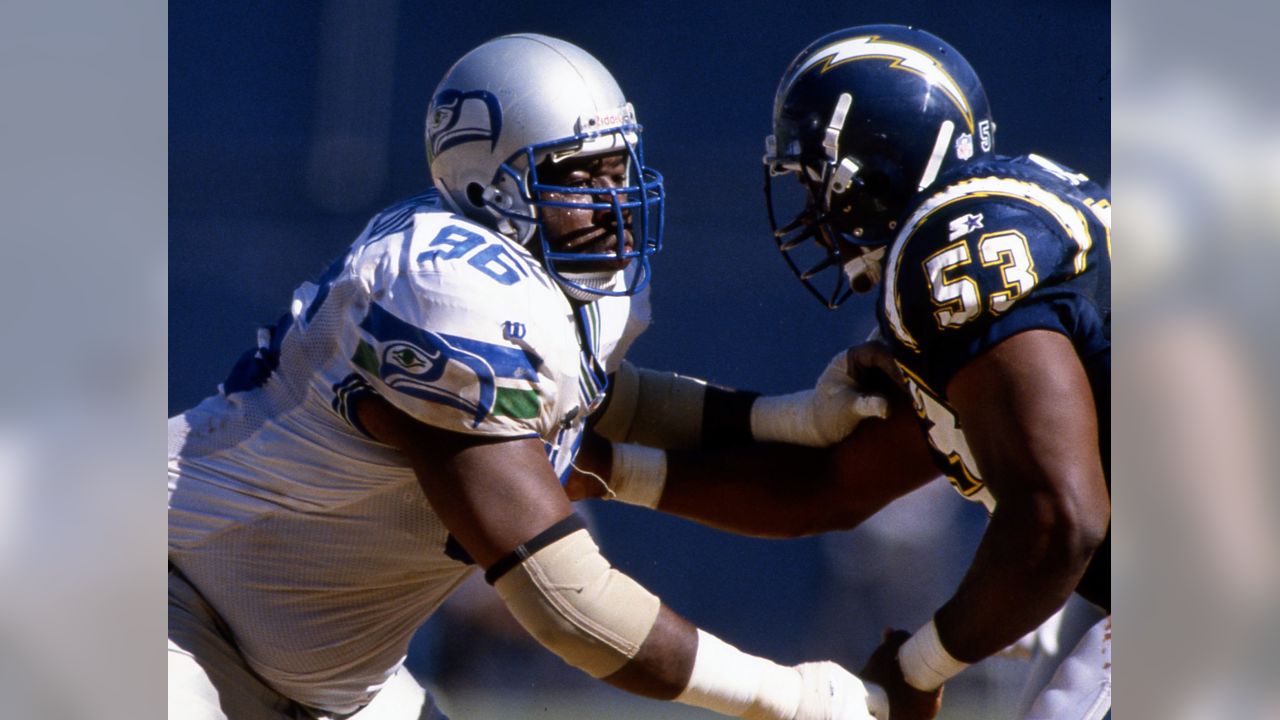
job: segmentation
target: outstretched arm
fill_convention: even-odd
[[[816,449],[777,444],[754,445],[733,449],[698,451],[669,452],[667,478],[657,509],[729,531],[759,536],[794,537],[854,527],[897,498],[938,477],[912,409],[902,394],[893,398],[890,418],[864,420],[849,438],[831,448]]]
[[[860,418],[852,433],[830,448],[815,448],[775,443],[752,443],[746,433],[734,445],[692,450],[661,451],[623,444],[614,446],[602,438],[588,436],[577,466],[590,472],[571,475],[568,491],[573,499],[599,496],[611,492],[624,501],[645,505],[731,532],[768,537],[792,537],[854,527],[886,504],[938,476],[910,401],[888,376],[897,373],[886,347],[870,342],[840,355],[831,363],[813,392],[850,403],[858,397],[875,400],[880,417]],[[748,427],[747,413],[759,408],[729,399],[707,394],[707,413],[729,427]],[[837,367],[844,380],[834,377],[831,370]],[[607,480],[607,486],[593,476]]]
[[[688,623],[630,578],[610,566],[572,510],[537,438],[486,439],[452,433],[417,422],[379,398],[361,398],[356,410],[363,426],[376,438],[406,454],[431,505],[455,537],[482,568],[517,620],[541,643],[570,664],[621,689],[659,699],[675,700],[739,717],[785,720],[829,718],[870,719],[868,687],[832,662],[786,667],[742,652]]]
[[[591,420],[597,433],[611,441],[668,449],[678,449],[737,446],[758,442],[779,442],[812,447],[828,447],[847,437],[863,419],[885,417],[889,406],[879,389],[857,375],[867,373],[888,361],[887,350],[874,342],[834,356],[811,388],[783,395],[762,395],[751,391],[721,387],[691,376],[639,368],[625,361],[611,377],[610,391],[605,403]]]

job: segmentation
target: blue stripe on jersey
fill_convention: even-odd
[[[345,268],[349,256],[345,255],[335,260],[326,270],[318,281],[318,289],[316,295],[309,304],[304,315],[305,322],[309,323],[320,308],[330,291],[334,282]]]
[[[581,402],[586,414],[594,412],[604,399],[608,384],[608,378],[603,366],[598,359],[598,349],[600,341],[600,317],[597,303],[593,302],[579,308],[577,315],[579,336],[581,343],[579,387]]]
[[[422,329],[397,317],[377,303],[372,303],[369,312],[360,325],[372,335],[374,339],[383,344],[396,341],[414,343],[434,355],[437,350],[448,355],[454,350],[480,357],[491,368],[494,377],[530,380],[537,378],[535,366],[541,364],[541,360],[533,353],[520,348],[494,344],[470,338],[447,334],[440,334]]]
[[[256,347],[242,354],[220,387],[220,391],[225,395],[252,390],[264,385],[278,367],[283,339],[292,324],[293,318],[287,312],[277,322],[275,326],[267,326],[259,328],[259,341]]]
[[[389,387],[412,396],[464,410],[473,414],[475,427],[492,412],[496,396],[496,377],[533,381],[537,376],[533,363],[537,359],[522,350],[472,339],[438,334],[417,327],[398,318],[374,302],[360,326],[370,335],[377,346],[375,350],[378,377]],[[463,398],[455,389],[472,386],[479,388],[476,402]],[[469,374],[465,382],[455,376],[445,379],[448,370]]]
[[[492,365],[496,377],[535,381],[537,377],[535,368],[541,364],[541,359],[533,352],[519,348],[497,345],[465,337],[447,334],[439,335],[455,347],[482,357]]]
[[[330,403],[333,409],[352,427],[367,437],[374,438],[363,425],[354,411],[355,401],[362,397],[373,396],[378,393],[356,373],[350,373],[343,380],[331,386],[335,396]]]

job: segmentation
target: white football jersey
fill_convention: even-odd
[[[575,311],[540,263],[518,244],[443,209],[434,191],[392,207],[375,217],[346,254],[315,284],[302,284],[278,325],[259,331],[259,347],[243,357],[215,395],[169,421],[169,551],[171,560],[216,608],[252,669],[288,698],[335,712],[349,712],[367,702],[400,665],[415,630],[474,567],[429,505],[403,455],[365,435],[350,410],[353,397],[374,392],[423,423],[461,433],[506,438],[540,437],[555,472],[564,479],[581,438],[584,420],[602,398],[604,380],[648,321],[647,295],[602,298]]]

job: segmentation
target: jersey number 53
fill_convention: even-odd
[[[984,304],[995,314],[1003,312],[1020,298],[1028,294],[1038,281],[1033,259],[1025,236],[1017,230],[1006,230],[982,235],[977,239],[978,259],[983,267],[998,266],[1003,284],[1003,289],[990,292],[985,299],[981,296],[978,283],[966,272],[970,270],[974,261],[966,237],[931,254],[923,263],[931,297],[937,308],[933,314],[940,328],[956,328],[974,319],[983,312]]]

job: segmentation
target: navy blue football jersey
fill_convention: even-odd
[[[885,262],[883,286],[878,308],[881,334],[892,347],[939,467],[961,494],[993,510],[996,501],[986,488],[944,390],[954,374],[974,358],[1012,335],[1031,329],[1050,329],[1070,338],[1090,379],[1097,409],[1100,447],[1109,488],[1110,382],[1110,199],[1108,191],[1084,176],[1036,155],[1014,158],[997,157],[968,164],[943,178],[910,206]],[[1078,590],[1084,597],[1109,609],[1109,535]]]

